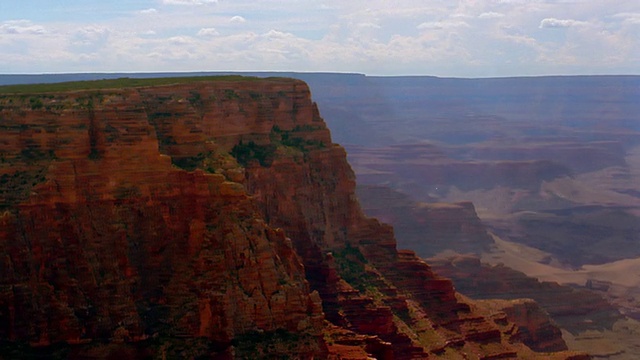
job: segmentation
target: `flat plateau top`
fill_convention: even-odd
[[[223,76],[199,76],[177,77],[143,78],[130,78],[126,77],[115,79],[64,82],[58,83],[32,84],[8,85],[0,86],[0,94],[27,94],[50,93],[91,90],[115,89],[145,87],[171,85],[199,82],[224,81],[230,82],[237,81],[277,81],[282,82],[295,81],[294,79],[279,77],[274,77],[264,78],[236,75],[225,75]]]

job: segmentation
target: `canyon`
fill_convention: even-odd
[[[547,313],[531,300],[473,300],[455,291],[452,281],[439,275],[412,250],[399,250],[392,227],[364,215],[356,195],[356,178],[343,147],[335,144],[308,87],[301,80],[228,76],[154,80],[120,79],[47,86],[17,86],[0,88],[0,325],[0,358],[16,357],[153,359],[172,358],[486,359],[588,359],[587,353],[570,351]],[[484,234],[471,204],[441,206],[432,216],[450,216],[447,207],[463,213],[461,234]],[[484,237],[482,246],[490,246],[490,238]]]
[[[424,77],[373,77],[354,74],[342,82],[308,78],[336,138],[347,148],[349,159],[358,178],[358,195],[366,213],[394,225],[399,246],[412,248],[438,271],[453,279],[457,290],[474,298],[493,297],[509,298],[525,296],[535,298],[559,325],[570,348],[585,350],[602,359],[637,359],[638,355],[638,234],[640,168],[639,164],[640,109],[637,102],[640,80],[639,76],[558,76],[525,78],[467,79]],[[555,303],[575,304],[584,297],[589,308],[574,306],[575,314],[558,314],[556,304],[547,303],[539,297],[555,297]],[[568,323],[564,317],[576,317]]]

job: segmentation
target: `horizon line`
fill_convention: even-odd
[[[542,78],[558,78],[563,77],[567,78],[588,77],[640,77],[640,74],[626,73],[579,74],[562,74],[518,75],[490,76],[449,76],[422,74],[370,74],[358,72],[338,71],[296,71],[278,70],[274,71],[268,70],[192,70],[186,71],[177,70],[173,71],[93,71],[71,72],[52,72],[30,73],[0,73],[0,77],[17,77],[21,76],[30,77],[58,76],[71,75],[134,75],[138,74],[145,75],[165,75],[169,74],[173,75],[206,74],[218,74],[222,75],[229,74],[266,74],[290,74],[313,75],[330,75],[359,76],[381,78],[426,78],[471,80],[492,79]]]

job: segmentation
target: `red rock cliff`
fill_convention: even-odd
[[[470,302],[457,296],[450,281],[439,277],[412,252],[398,252],[391,228],[363,215],[354,194],[355,179],[342,148],[333,143],[304,82],[282,79],[231,81],[201,81],[165,86],[44,94],[0,95],[2,126],[0,134],[2,210],[0,240],[0,337],[12,351],[27,343],[36,346],[110,340],[98,354],[79,346],[63,347],[67,357],[126,353],[131,359],[151,352],[157,356],[192,357],[217,353],[240,358],[276,356],[348,358],[354,354],[384,358],[413,359],[432,357],[477,359],[552,356],[535,353],[522,344],[512,344],[502,329]],[[576,354],[558,352],[557,358],[570,358]]]
[[[215,131],[236,136],[243,127],[260,132],[260,118],[254,114],[245,115],[256,123],[235,118],[252,109],[238,110],[239,104],[222,100],[231,93],[252,86],[242,83],[218,83],[208,96],[218,95],[221,113],[231,104],[236,107],[225,120],[226,127],[217,123],[198,132],[186,126],[196,120],[203,123],[190,86],[118,90],[27,96],[4,96],[0,140],[3,163],[1,169],[5,210],[1,218],[0,245],[1,260],[0,338],[43,346],[59,342],[78,343],[95,339],[142,340],[158,334],[181,337],[203,337],[210,340],[214,350],[225,350],[240,334],[284,330],[312,337],[313,344],[299,352],[322,353],[322,314],[318,295],[309,291],[302,264],[282,230],[269,226],[241,185],[227,180],[224,175],[202,171],[188,172],[173,166],[171,158],[158,152],[158,119],[170,120],[150,109],[157,103],[167,102],[174,110],[171,114],[174,142],[178,151],[202,150],[204,133]],[[297,92],[293,83],[272,81],[255,90],[274,96],[273,117],[286,122],[285,112],[291,111]],[[31,109],[29,99],[45,102],[41,108]],[[202,83],[204,93],[213,86]]]

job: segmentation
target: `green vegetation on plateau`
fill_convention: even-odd
[[[242,76],[240,75],[222,75],[220,76],[201,76],[179,77],[149,78],[125,78],[67,82],[43,84],[30,84],[10,85],[0,86],[0,94],[50,93],[53,92],[63,92],[87,90],[98,90],[158,86],[210,81],[255,81],[266,80],[263,78]],[[265,79],[271,81],[275,80],[286,81],[292,81],[286,78],[271,77]]]

